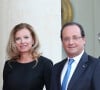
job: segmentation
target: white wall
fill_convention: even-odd
[[[2,86],[2,73],[3,67],[5,60],[5,50],[8,39],[9,33],[10,31],[14,26],[15,25],[19,23],[24,22],[31,24],[35,29],[39,37],[41,45],[41,50],[40,50],[43,54],[45,56],[49,58],[55,63],[61,60],[61,46],[60,37],[61,19],[61,4],[60,0],[9,0],[0,0],[0,43],[1,41],[0,48],[0,81],[1,88]]]

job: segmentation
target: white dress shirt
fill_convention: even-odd
[[[67,87],[70,80],[78,64],[80,60],[82,55],[83,55],[84,51],[85,50],[83,50],[80,55],[79,55],[75,57],[72,58],[75,60],[72,64],[70,73],[67,84],[66,85],[66,90],[67,90]],[[61,75],[61,84],[62,86],[63,79],[67,70],[69,57],[68,58],[68,59],[63,68]]]

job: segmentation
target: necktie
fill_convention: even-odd
[[[60,90],[66,90],[66,86],[68,79],[71,69],[71,66],[74,60],[75,59],[69,59],[67,71],[66,71],[62,84],[62,89]]]

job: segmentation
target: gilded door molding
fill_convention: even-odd
[[[61,0],[61,17],[62,25],[66,23],[67,22],[69,22],[73,20],[73,12],[72,5],[70,1],[71,0]]]

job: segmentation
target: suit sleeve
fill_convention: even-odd
[[[100,90],[100,60],[98,60],[97,65],[96,65],[93,77],[93,90]]]

